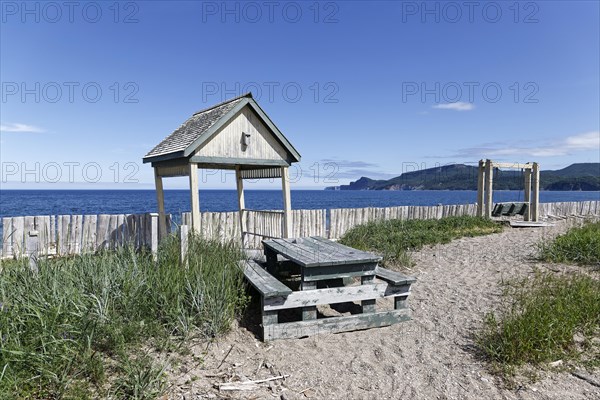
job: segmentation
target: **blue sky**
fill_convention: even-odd
[[[302,155],[302,164],[293,170],[295,188],[314,188],[347,183],[360,177],[389,178],[406,171],[457,162],[474,163],[483,157],[512,162],[540,161],[543,169],[558,169],[575,162],[600,162],[600,10],[598,1],[476,2],[220,2],[162,2],[158,1],[50,3],[2,1],[0,46],[2,188],[153,188],[152,168],[140,160],[149,150],[196,111],[251,89],[258,101]],[[230,174],[205,170],[200,188],[235,188]],[[187,188],[186,179],[166,179],[166,188]],[[267,181],[249,187],[272,187]]]

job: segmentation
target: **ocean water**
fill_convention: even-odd
[[[158,211],[154,190],[1,190],[0,195],[0,217],[35,215],[142,213]],[[291,190],[292,209],[314,209],[382,207],[413,205],[463,204],[476,203],[476,191],[335,191],[313,190]],[[200,207],[202,211],[237,211],[237,196],[235,190],[200,190]],[[245,190],[246,207],[250,209],[281,209],[283,205],[281,191],[277,190]],[[540,202],[552,202],[600,200],[600,192],[552,192],[542,191],[540,195]],[[190,209],[189,191],[185,190],[166,190],[165,195],[165,208],[168,213],[177,214]],[[523,201],[523,193],[519,191],[494,191],[494,202]]]

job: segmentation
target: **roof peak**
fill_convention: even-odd
[[[224,105],[243,98],[253,98],[251,91],[246,93],[241,95],[234,98],[232,98],[217,104],[201,110],[194,113],[193,115],[196,115],[210,110]]]

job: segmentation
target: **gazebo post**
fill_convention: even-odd
[[[284,213],[283,218],[283,237],[288,238],[292,236],[291,206],[291,197],[289,175],[289,170],[287,166],[281,167],[282,186],[283,198]]]
[[[166,221],[165,216],[164,195],[162,179],[158,171],[158,167],[154,167],[155,183],[156,197],[157,195],[158,213],[159,213],[158,218],[159,223],[158,230],[158,241],[165,237],[166,233]]]
[[[189,163],[189,178],[191,201],[191,212],[192,230],[196,232],[200,232],[200,211],[199,198],[198,175],[198,167],[197,163]]]
[[[245,242],[245,234],[246,230],[245,223],[245,204],[243,184],[243,178],[242,178],[240,166],[236,166],[235,173],[236,171],[236,182],[238,198],[239,218],[240,227],[241,235],[241,240],[242,248],[244,248]]]

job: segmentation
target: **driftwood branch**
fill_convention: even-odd
[[[226,383],[218,384],[219,391],[236,391],[255,390],[261,387],[259,384],[281,379],[284,379],[290,375],[280,375],[264,379],[258,380],[250,380],[242,382],[236,382],[232,383],[230,382]]]

